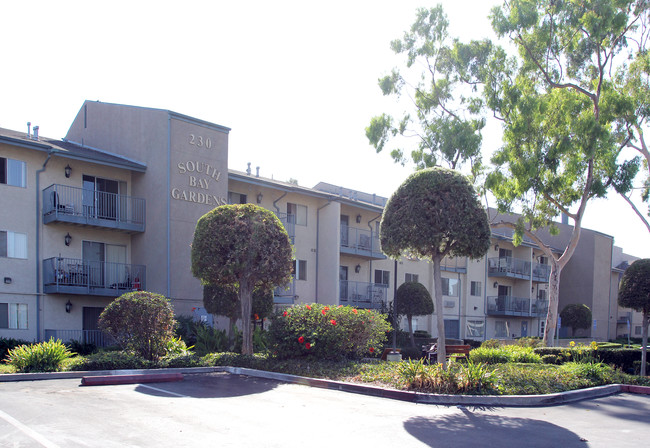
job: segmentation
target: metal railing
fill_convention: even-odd
[[[388,286],[386,285],[364,282],[340,280],[340,304],[354,306],[360,308],[365,308],[380,309],[387,301],[387,296]]]
[[[295,241],[295,216],[280,212],[276,212],[276,214],[285,228],[292,243],[292,245]]]
[[[146,289],[146,266],[140,265],[108,262],[86,261],[78,259],[59,257],[43,259],[43,283],[45,293],[52,293],[89,294],[97,295],[116,296],[128,291]]]
[[[45,340],[47,341],[51,338],[60,340],[65,343],[75,341],[86,344],[93,344],[97,347],[104,347],[116,345],[116,342],[110,335],[106,334],[99,330],[63,330],[45,329]]]
[[[487,315],[494,315],[520,316],[531,317],[539,317],[547,314],[548,308],[548,301],[538,300],[532,300],[528,298],[522,298],[511,296],[487,296]]]
[[[57,220],[75,223],[109,227],[137,231],[144,231],[145,221],[145,199],[137,198],[118,194],[62,185],[55,184],[44,189],[42,198],[44,221],[46,223]]]
[[[366,256],[383,259],[387,257],[381,252],[381,250],[379,238],[377,233],[370,230],[356,228],[343,225],[341,227],[341,236],[340,240],[341,250],[346,253]]]
[[[492,276],[503,276],[524,279],[530,279],[532,273],[532,280],[543,282],[548,282],[550,274],[550,266],[545,264],[537,263],[511,257],[488,258],[488,273]]]
[[[289,284],[283,287],[276,287],[274,290],[274,303],[279,304],[293,304],[295,300],[295,281],[291,281]]]

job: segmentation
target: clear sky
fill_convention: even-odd
[[[4,62],[0,74],[0,127],[22,130],[28,121],[40,126],[40,135],[62,138],[85,99],[166,109],[230,127],[229,168],[245,171],[248,161],[264,176],[282,180],[296,179],[300,185],[311,187],[322,181],[388,197],[413,169],[394,164],[387,153],[376,154],[364,135],[371,117],[396,107],[392,98],[382,98],[376,79],[402,63],[389,49],[390,40],[401,37],[414,20],[416,7],[433,6],[436,2],[380,0],[331,0],[327,2],[277,0],[233,1],[133,1],[10,1],[0,3],[0,44]],[[584,226],[614,236],[616,244],[635,256],[650,257],[650,235],[626,204],[612,195],[612,199],[595,201],[588,206]],[[487,14],[497,0],[446,0],[442,2],[451,22],[451,34],[465,40],[492,36]],[[484,136],[484,152],[489,153],[500,145],[498,134]]]

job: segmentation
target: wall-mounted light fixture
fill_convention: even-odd
[[[362,216],[360,214],[356,216],[356,223],[361,223]]]
[[[64,168],[65,176],[66,178],[70,178],[72,169],[69,164]]]
[[[263,194],[262,193],[258,193],[257,198],[256,196],[257,202],[257,204],[261,204],[263,198]]]
[[[497,244],[495,244],[494,249],[496,251],[500,250],[499,249],[499,245]]]
[[[4,277],[4,283],[7,284],[11,284],[12,282],[12,278],[10,277]]]
[[[499,286],[498,282],[495,281],[493,284],[493,287],[496,288]]]
[[[65,309],[66,313],[70,313],[73,305],[72,304],[69,299],[65,305]]]
[[[70,245],[71,241],[71,236],[68,232],[64,238],[65,245],[68,246]]]
[[[355,273],[359,273],[361,269],[361,267],[358,263],[355,267]]]

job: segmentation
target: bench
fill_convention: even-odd
[[[471,347],[470,345],[446,345],[446,358],[449,359],[453,355],[457,355],[456,358],[468,358]],[[432,345],[422,347],[423,354],[427,359],[430,363],[433,357],[434,363],[437,359],[437,344],[430,344]]]

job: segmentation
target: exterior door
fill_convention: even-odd
[[[340,290],[340,300],[347,301],[348,299],[348,266],[340,266],[339,276]]]
[[[83,343],[92,343],[98,346],[103,346],[103,336],[99,330],[98,323],[100,315],[104,308],[102,307],[83,307],[82,325],[83,331]]]
[[[528,322],[526,321],[522,321],[521,324],[521,337],[527,337],[528,335]]]
[[[341,215],[340,219],[341,235],[341,245],[345,247],[349,247],[349,217],[345,215]]]

